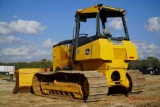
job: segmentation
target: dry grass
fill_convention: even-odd
[[[138,107],[147,106],[151,106],[158,107],[160,104],[160,83],[159,78],[160,80],[160,75],[145,75],[146,81],[147,84],[144,92],[135,94],[130,94],[129,97],[125,97],[124,95],[120,95],[114,96],[113,95],[107,96],[106,97],[104,100],[96,102],[92,102],[88,103],[79,102],[64,100],[56,99],[52,99],[44,97],[37,96],[31,93],[24,93],[12,94],[12,89],[14,88],[15,82],[10,82],[6,80],[9,79],[9,76],[0,76],[0,107],[97,107],[95,106],[100,107],[131,107],[140,106]]]

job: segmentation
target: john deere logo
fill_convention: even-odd
[[[86,56],[87,55],[90,53],[90,49],[86,49],[85,52]]]

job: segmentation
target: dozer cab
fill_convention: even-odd
[[[49,97],[54,98],[69,99],[89,101],[96,101],[106,97],[110,92],[117,93],[121,92],[127,95],[127,93],[132,92],[144,91],[145,79],[140,71],[136,70],[127,70],[129,62],[133,60],[137,60],[138,57],[136,49],[134,45],[130,40],[125,19],[125,10],[117,8],[101,5],[103,4],[99,4],[85,9],[80,9],[76,12],[75,17],[76,27],[74,28],[73,37],[71,40],[62,41],[57,44],[53,46],[53,71],[48,68],[38,68],[36,69],[32,68],[24,69],[20,69],[16,71],[16,85],[12,92],[15,93],[24,89],[28,89],[33,91],[36,95]],[[90,23],[86,25],[86,23]]]

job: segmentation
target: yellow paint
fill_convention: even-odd
[[[99,12],[99,8],[96,4],[96,6],[92,6],[88,8],[82,9],[77,10],[77,13],[81,14],[86,13],[95,13]],[[122,12],[123,14],[124,10],[123,9],[115,8],[108,6],[102,6],[101,9],[106,9],[112,11]]]
[[[16,92],[21,88],[26,87],[31,87],[32,85],[32,79],[35,73],[40,72],[50,71],[50,68],[22,68],[18,70],[15,72],[16,81],[16,85],[13,91]]]
[[[77,98],[83,98],[82,89],[81,91],[81,86],[79,84],[75,83],[63,82],[59,82],[55,80],[54,79],[53,85],[48,85],[44,84],[46,85],[41,85],[42,90],[45,94],[49,94],[49,91],[47,90],[51,90],[65,92],[74,94],[74,97]]]
[[[100,38],[100,39],[94,41],[84,45],[77,48],[76,61],[80,62],[78,63],[73,65],[75,69],[75,70],[79,70],[88,71],[93,70],[101,72],[106,76],[109,87],[116,86],[115,82],[111,80],[111,75],[114,71],[118,71],[120,74],[120,85],[127,87],[129,87],[129,84],[126,75],[127,68],[128,66],[128,62],[131,60],[135,60],[138,58],[136,49],[134,45],[131,41],[124,40],[119,44],[114,44],[114,41],[111,41],[107,39]],[[58,53],[60,55],[64,55],[64,57],[62,58],[60,58],[60,62],[56,63],[57,61],[54,62],[54,66],[52,67],[59,66],[61,67],[59,68],[63,68],[63,66],[67,66],[68,63],[65,63],[71,61],[69,58],[65,57],[65,54],[68,54],[69,56],[73,54],[72,53],[71,51],[69,54],[67,52],[68,47],[66,47],[62,45],[55,47],[55,49],[59,48],[60,49]],[[87,55],[86,53],[86,49],[89,49],[90,51]],[[70,46],[69,50],[71,48]],[[72,65],[72,63],[69,64]],[[64,51],[65,49],[66,51]]]
[[[64,66],[70,66],[72,64],[72,60],[70,59],[72,59],[72,55],[71,50],[72,52],[72,46],[62,45],[58,46],[57,46],[53,48],[53,71],[57,71],[56,70],[57,65],[60,69],[63,69]]]
[[[102,6],[102,8],[112,10],[114,11],[118,11],[123,13],[125,11],[123,9],[115,8],[108,6]]]

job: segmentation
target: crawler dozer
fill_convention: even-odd
[[[16,85],[14,89],[13,88],[13,93],[17,93],[18,91],[22,91],[28,89],[37,95],[42,96],[53,98],[68,99],[84,101],[96,101],[106,97],[110,93],[121,93],[126,94],[130,92],[139,92],[144,90],[145,80],[142,73],[137,70],[127,70],[129,61],[137,60],[138,57],[136,49],[134,45],[130,40],[125,19],[125,10],[108,6],[105,6],[101,4],[97,4],[99,5],[92,6],[88,8],[82,9],[77,10],[75,16],[76,27],[74,27],[73,32],[73,38],[69,40],[62,41],[55,45],[54,45],[52,50],[53,52],[52,56],[53,58],[53,69],[47,68],[32,68],[20,69],[15,72],[16,76]]]

